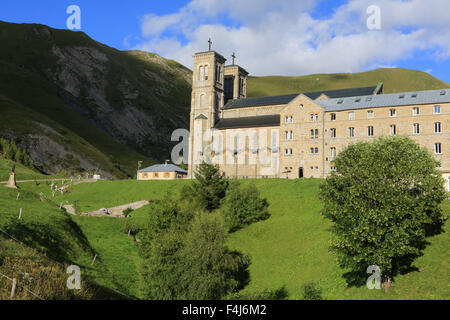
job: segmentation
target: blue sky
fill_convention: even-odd
[[[19,23],[40,23],[56,28],[66,28],[67,13],[66,8],[70,5],[78,5],[81,9],[82,31],[98,41],[122,50],[139,49],[155,52],[165,57],[176,59],[190,68],[193,53],[207,49],[207,39],[211,35],[214,43],[213,48],[228,58],[232,52],[237,52],[237,62],[254,75],[301,75],[314,73],[359,72],[379,67],[399,67],[424,71],[450,84],[450,1],[446,0],[336,0],[286,0],[282,1],[262,0],[200,0],[182,1],[178,0],[156,1],[129,0],[125,1],[82,0],[76,1],[54,0],[26,1],[3,1],[0,5],[0,20]],[[370,15],[365,11],[371,5],[375,5],[380,9],[381,29],[369,31],[366,22]]]

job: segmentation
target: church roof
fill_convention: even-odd
[[[175,165],[171,164],[158,164],[139,170],[138,173],[145,172],[175,172],[180,173],[187,174],[187,171],[182,169]]]
[[[260,97],[241,99],[231,100],[227,102],[223,109],[230,109],[259,106],[274,105],[282,105],[287,104],[300,94],[289,94],[287,95],[272,96],[264,97]],[[379,94],[382,89],[382,83],[381,85],[376,86],[356,88],[311,92],[303,94],[313,100],[324,94],[330,98],[340,98],[349,97],[370,95]]]
[[[446,103],[450,102],[450,89],[441,89],[439,90],[432,90],[412,92],[398,93],[366,96],[342,98],[338,98],[326,100],[319,100],[315,102],[326,109],[324,111],[335,111],[381,107],[414,105],[433,104]]]
[[[255,127],[276,126],[280,126],[280,114],[274,115],[252,116],[248,117],[228,118],[223,118],[219,120],[216,124],[214,128],[217,129],[222,129],[245,128]]]

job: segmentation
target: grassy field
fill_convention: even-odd
[[[445,233],[429,238],[430,245],[426,249],[424,255],[416,260],[414,264],[419,271],[396,277],[388,294],[378,290],[369,290],[365,287],[348,287],[343,276],[346,271],[339,268],[333,256],[328,250],[331,222],[322,217],[319,213],[321,206],[317,196],[320,179],[293,180],[275,179],[255,180],[255,182],[262,195],[268,199],[271,216],[268,220],[256,223],[230,235],[228,242],[230,247],[250,255],[252,260],[250,267],[250,284],[242,290],[248,293],[261,289],[284,289],[288,299],[301,299],[301,286],[308,281],[315,281],[322,289],[324,299],[450,299],[450,271],[448,262],[450,261],[450,221],[445,224]],[[105,271],[105,280],[97,274],[97,281],[103,285],[118,290],[132,296],[139,297],[138,287],[139,277],[137,272],[140,259],[138,255],[138,245],[123,230],[126,219],[75,216],[73,219],[81,229],[93,249],[98,253]],[[187,181],[117,181],[81,184],[76,186],[71,194],[63,196],[55,196],[56,203],[65,199],[71,201],[78,200],[80,208],[84,210],[96,209],[144,199],[161,199],[167,192],[176,194]],[[143,225],[149,212],[147,207],[132,212],[132,218]],[[44,190],[44,187],[27,184],[25,190]],[[445,212],[450,212],[450,200],[444,203]]]
[[[0,181],[7,181],[9,178],[9,174],[11,171],[12,165],[15,164],[16,180],[42,179],[46,179],[50,177],[40,173],[36,171],[14,162],[13,161],[0,158]]]
[[[377,69],[366,72],[351,74],[321,74],[293,77],[277,76],[255,77],[249,77],[248,82],[247,93],[249,97],[265,96],[318,91],[370,86],[376,86],[379,82],[384,82],[384,93],[390,93],[448,88],[450,85],[434,77],[427,73],[419,71],[395,68]]]

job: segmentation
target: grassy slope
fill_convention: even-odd
[[[285,288],[289,299],[301,299],[301,285],[309,281],[317,281],[322,288],[324,298],[331,299],[450,299],[450,291],[448,285],[450,277],[448,244],[450,240],[450,221],[446,224],[444,233],[429,239],[430,245],[426,248],[424,256],[419,258],[414,264],[423,271],[397,276],[388,295],[378,290],[369,290],[365,287],[355,288],[347,288],[343,275],[344,271],[339,268],[333,257],[328,251],[331,223],[319,215],[321,205],[317,197],[320,180],[311,179],[305,180],[268,179],[255,181],[263,196],[269,199],[271,216],[269,220],[254,224],[231,235],[229,239],[229,246],[250,255],[252,259],[250,270],[251,282],[243,291],[268,288],[273,289]],[[116,289],[120,285],[136,284],[139,279],[135,272],[139,258],[137,254],[137,246],[131,245],[122,229],[125,219],[77,217],[75,218],[95,249],[101,254],[109,272],[116,275],[117,282]],[[182,184],[189,182],[169,181],[153,181],[149,182],[129,181],[120,181],[78,185],[68,199],[78,199],[83,208],[96,208],[139,200],[143,198],[162,198],[167,191],[173,193],[180,189]],[[144,207],[132,213],[133,218],[142,224],[149,211]],[[445,211],[450,212],[450,200],[444,205]],[[128,294],[136,294],[131,288]]]
[[[24,166],[20,164],[0,157],[0,181],[7,181],[9,178],[9,174],[11,170],[13,162],[16,166],[15,170],[16,174],[16,180],[20,180],[39,179],[45,179],[51,176],[44,175],[38,172]]]
[[[424,72],[397,68],[390,69],[378,69],[367,72],[351,74],[319,74],[296,77],[271,76],[265,77],[249,77],[247,91],[249,97],[277,95],[304,92],[311,92],[323,90],[329,90],[369,86],[374,86],[381,82],[384,82],[384,92],[389,93],[437,89],[450,87],[450,85]]]
[[[108,263],[108,258],[103,256],[103,251],[97,251],[97,242],[104,238],[108,239],[106,233],[102,231],[102,236],[99,240],[87,233],[87,238],[85,232],[64,210],[60,210],[58,206],[51,197],[44,202],[40,201],[38,194],[43,186],[36,187],[31,183],[20,183],[21,190],[10,189],[0,185],[0,229],[27,245],[25,247],[15,246],[14,255],[27,255],[30,248],[37,249],[41,257],[46,256],[59,263],[72,264],[78,265],[81,269],[83,279],[95,284],[99,290],[96,297],[103,298],[125,298],[122,294],[110,291],[112,289],[122,291],[121,279],[117,280],[116,271],[111,272]],[[114,235],[114,242],[118,244],[116,248],[126,248],[126,242],[120,242],[120,233]],[[19,208],[23,209],[21,224],[18,224]],[[95,254],[99,255],[94,265],[90,264]],[[1,241],[10,238],[2,234]],[[126,239],[130,246],[134,244],[132,240]],[[20,195],[19,200],[15,199],[19,190]],[[74,217],[80,219],[83,217]]]

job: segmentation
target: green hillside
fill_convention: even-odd
[[[14,161],[4,159],[0,157],[0,181],[7,181],[9,178],[9,174],[11,171],[12,165],[15,164],[16,179],[19,180],[42,179],[50,178],[48,176],[40,173],[36,171],[26,167],[18,163],[12,162]]]
[[[6,23],[0,21],[0,39],[2,46],[0,53],[0,109],[2,113],[0,124],[0,135],[16,140],[31,156],[39,169],[48,173],[55,173],[62,169],[77,172],[98,170],[108,176],[123,178],[134,175],[137,161],[144,160],[144,165],[151,164],[160,159],[167,159],[171,148],[170,134],[176,128],[185,127],[188,122],[190,95],[190,70],[171,60],[167,60],[154,54],[135,51],[121,51],[108,47],[93,40],[84,33],[53,29],[43,25]]]
[[[346,73],[338,74],[319,74],[296,77],[273,76],[261,77],[249,77],[248,82],[247,91],[248,97],[278,95],[305,92],[309,92],[340,89],[370,86],[374,86],[381,82],[384,84],[384,93],[390,93],[450,88],[450,85],[434,77],[427,73],[419,71],[395,68],[384,68],[361,73],[350,74]]]
[[[321,204],[318,198],[318,189],[321,179],[288,180],[280,179],[253,180],[263,196],[269,200],[270,219],[249,226],[230,235],[228,243],[230,247],[251,256],[250,275],[250,283],[241,291],[248,294],[265,289],[281,290],[285,292],[288,299],[301,299],[301,286],[312,280],[321,287],[324,299],[450,299],[450,289],[448,285],[450,270],[447,262],[450,258],[448,247],[450,239],[450,221],[446,222],[443,233],[428,239],[430,243],[423,255],[413,263],[417,270],[396,277],[388,294],[378,290],[369,290],[365,287],[348,287],[344,277],[345,271],[340,268],[328,249],[331,234],[330,230],[331,222],[320,215]],[[138,245],[122,231],[128,219],[121,219],[94,217],[73,217],[96,251],[100,252],[109,271],[116,281],[104,283],[114,288],[120,288],[131,295],[139,295],[136,291],[139,281],[139,276],[136,272],[141,261],[138,255]],[[166,193],[177,194],[183,185],[190,181],[115,181],[98,183],[76,185],[69,195],[55,195],[55,201],[70,199],[71,203],[78,201],[81,207],[87,209],[105,207],[145,199],[162,199]],[[144,224],[150,212],[144,207],[132,213],[132,218],[136,223]],[[26,190],[42,190],[32,184],[23,184]],[[450,214],[450,201],[444,202],[444,210]],[[120,200],[116,199],[120,193]]]

